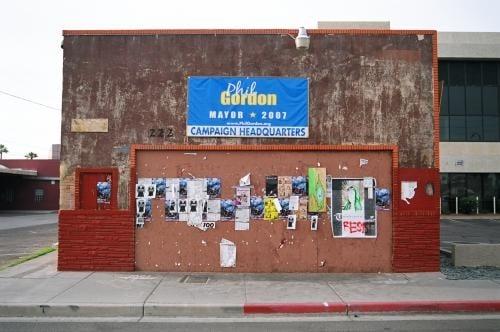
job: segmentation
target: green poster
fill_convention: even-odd
[[[308,168],[308,185],[309,203],[308,208],[309,212],[326,212],[326,168]]]

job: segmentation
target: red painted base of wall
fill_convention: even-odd
[[[398,173],[398,180],[394,189],[393,201],[395,210],[393,224],[393,272],[436,272],[440,270],[440,213],[439,209],[440,185],[439,169],[411,169],[399,168]],[[413,198],[407,203],[401,200],[400,189],[400,181],[416,181],[418,185]],[[433,195],[428,195],[425,190],[428,183],[433,185],[434,191]]]
[[[128,211],[62,210],[59,214],[59,236],[58,271],[80,271],[84,270],[95,271],[133,271],[135,258],[134,245],[134,216]]]

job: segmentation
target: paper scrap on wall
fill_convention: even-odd
[[[401,200],[405,201],[408,204],[410,204],[409,200],[415,197],[415,191],[417,188],[417,182],[415,181],[401,181]]]
[[[234,243],[226,239],[222,238],[220,244],[220,263],[221,267],[236,267],[236,247]]]
[[[243,177],[239,180],[239,186],[249,186],[251,183],[250,178],[250,174],[252,173],[249,173]]]

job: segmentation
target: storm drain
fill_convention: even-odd
[[[179,282],[182,283],[190,283],[201,284],[205,284],[208,282],[209,278],[208,276],[194,275],[186,275],[180,279]]]

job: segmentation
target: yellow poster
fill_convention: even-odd
[[[279,216],[279,212],[274,201],[276,199],[273,197],[265,197],[264,200],[264,220],[273,221],[273,220],[277,220]]]

